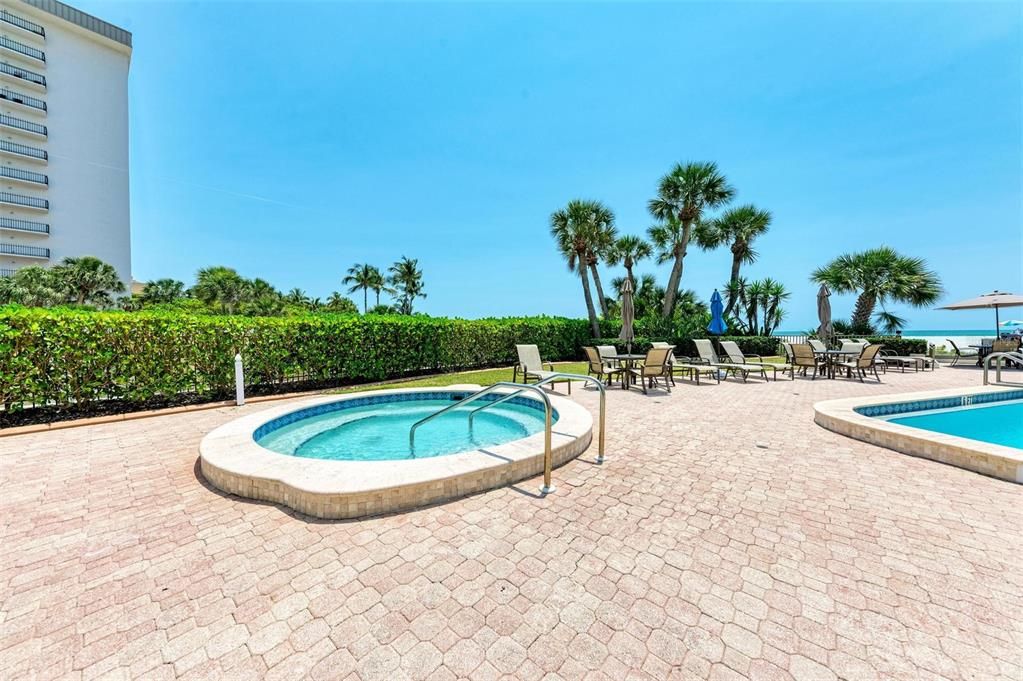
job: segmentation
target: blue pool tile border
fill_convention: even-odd
[[[409,391],[378,395],[371,395],[349,399],[342,399],[293,411],[264,423],[253,432],[253,439],[258,441],[273,432],[301,420],[344,410],[379,404],[415,401],[464,399],[472,393],[459,391]],[[525,397],[515,397],[507,401],[510,403],[544,412],[544,408],[541,402]],[[481,401],[493,401],[503,396],[499,394],[488,394],[480,398]],[[556,409],[552,409],[552,421],[556,421],[558,417]]]
[[[880,417],[915,412],[968,406],[980,404],[1023,399],[1023,390],[983,393],[972,395],[953,396],[923,400],[857,407],[853,409],[858,414],[869,417]]]

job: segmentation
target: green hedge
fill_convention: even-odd
[[[419,374],[510,364],[515,360],[515,343],[536,343],[545,360],[576,359],[590,332],[585,320],[545,317],[470,320],[406,316],[318,315],[272,318],[196,316],[174,313],[72,311],[0,307],[0,425],[12,423],[12,413],[38,406],[46,410],[83,412],[110,410],[113,402],[125,410],[184,401],[207,401],[233,395],[235,352],[243,354],[247,387],[254,393],[358,383]]]
[[[904,356],[912,353],[925,354],[928,352],[928,341],[924,339],[905,338],[900,336],[870,336],[865,339],[872,343],[878,343],[883,345],[885,350],[890,350]]]
[[[779,339],[763,336],[724,336],[714,337],[714,341],[723,340],[736,342],[744,354],[766,356],[774,356],[782,353]],[[665,339],[674,345],[676,354],[686,356],[698,356],[693,339],[710,338],[707,334],[698,336],[688,336]],[[623,351],[626,347],[624,342],[617,338],[590,338],[589,345],[613,345]],[[632,351],[642,353],[650,349],[652,341],[661,339],[637,337],[632,344]]]

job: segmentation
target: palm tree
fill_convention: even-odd
[[[606,257],[608,265],[617,265],[620,261],[624,265],[628,277],[632,282],[635,291],[637,288],[633,268],[636,263],[652,256],[653,252],[649,243],[640,237],[631,235],[619,237],[607,252]]]
[[[120,293],[126,290],[114,267],[93,256],[84,256],[80,257],[67,257],[54,270],[55,274],[63,283],[68,292],[69,299],[80,305],[90,302],[106,303],[110,301],[109,293]]]
[[[727,210],[718,218],[701,222],[696,227],[694,237],[699,245],[705,249],[712,249],[728,244],[732,254],[732,263],[727,292],[731,293],[739,279],[741,265],[754,263],[758,254],[752,247],[752,242],[768,230],[772,219],[771,213],[748,204]],[[724,314],[730,315],[736,303],[737,299],[729,294]]]
[[[332,312],[353,313],[358,313],[357,306],[348,298],[339,292],[333,291],[329,296],[326,302],[326,308]]]
[[[148,282],[144,285],[141,295],[142,302],[148,304],[163,304],[172,303],[184,297],[185,293],[185,286],[183,282],[168,278],[164,278]]]
[[[399,298],[398,310],[399,314],[412,315],[414,299],[427,297],[424,291],[423,272],[418,267],[418,260],[402,256],[401,260],[394,263],[389,269],[390,275],[388,281],[394,288]]]
[[[49,307],[64,302],[66,295],[63,284],[55,274],[53,270],[38,266],[29,266],[17,270],[12,277],[0,277],[0,304],[18,304],[30,307]]]
[[[383,276],[377,267],[367,264],[358,264],[358,263],[349,268],[347,276],[342,279],[342,284],[349,286],[348,293],[354,293],[359,290],[362,290],[364,295],[364,314],[368,309],[368,291],[372,289],[377,291],[379,297],[379,290],[383,285]]]
[[[887,245],[859,253],[841,255],[825,266],[814,271],[810,279],[816,283],[824,283],[837,293],[858,293],[851,322],[855,326],[869,326],[876,306],[880,305],[882,310],[878,315],[879,320],[887,327],[902,321],[885,310],[886,302],[904,303],[916,307],[930,306],[939,299],[942,293],[941,280],[936,273],[928,269],[923,259],[903,256]]]
[[[284,297],[285,301],[290,304],[301,307],[309,307],[310,299],[302,289],[296,287],[289,291]]]
[[[594,233],[597,222],[593,217],[603,206],[596,201],[572,200],[565,207],[554,212],[550,217],[550,229],[561,253],[565,257],[570,271],[579,273],[592,332],[595,338],[600,336],[599,324],[590,289],[587,267],[594,244],[599,242],[600,237]]]
[[[661,261],[673,260],[673,265],[666,288],[667,292],[662,309],[662,317],[668,318],[672,317],[683,272],[684,260],[693,227],[701,221],[705,209],[718,207],[725,204],[733,198],[735,192],[713,162],[690,162],[678,164],[660,180],[657,197],[648,201],[648,209],[655,218],[662,221],[662,226],[650,228],[651,239],[660,251],[659,257]]]
[[[238,310],[240,305],[250,299],[252,283],[240,276],[235,269],[223,266],[214,266],[198,270],[196,283],[191,290],[191,296],[209,305],[218,307],[221,314],[235,314]]]
[[[607,260],[608,255],[616,241],[617,232],[614,224],[615,216],[611,210],[599,202],[592,202],[592,211],[590,216],[592,236],[586,260],[593,278],[602,314],[606,318],[608,314],[607,301],[604,294],[598,268],[601,259]]]

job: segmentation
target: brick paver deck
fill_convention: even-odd
[[[671,395],[610,392],[608,464],[596,467],[592,452],[554,473],[558,491],[546,499],[535,498],[536,480],[420,511],[355,522],[324,522],[218,493],[197,477],[197,443],[207,431],[255,405],[0,439],[0,678],[287,678],[389,680],[412,678],[622,679],[1023,679],[1023,487],[846,439],[813,424],[811,404],[825,398],[979,384],[977,372],[945,368],[933,373],[888,375],[883,386],[828,380],[695,386],[681,385]],[[572,397],[593,408],[595,396],[577,388]]]

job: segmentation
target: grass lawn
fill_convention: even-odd
[[[476,384],[487,386],[497,382],[513,380],[513,372],[511,367],[505,368],[495,368],[443,374],[407,379],[398,379],[390,381],[346,387],[330,391],[331,393],[342,394],[397,387],[441,387],[456,384]],[[567,373],[587,374],[587,366],[586,362],[564,362],[555,364],[555,370]],[[777,356],[763,358],[765,362],[784,363],[784,357]]]
[[[511,367],[506,367],[444,374],[408,379],[400,379],[386,382],[347,387],[332,391],[332,393],[348,393],[396,387],[439,387],[457,384],[477,384],[485,386],[502,381],[513,381],[513,371]],[[555,370],[567,373],[573,373],[586,374],[587,364],[582,362],[555,363]]]

